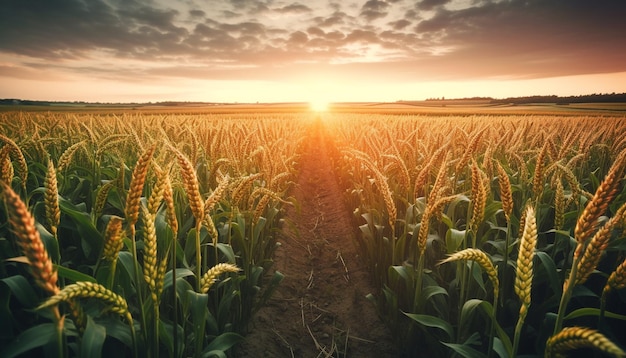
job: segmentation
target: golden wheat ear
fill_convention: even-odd
[[[240,271],[238,267],[232,264],[225,263],[221,263],[214,266],[210,269],[202,276],[201,281],[201,293],[207,293],[219,275],[228,272],[236,272]]]
[[[129,190],[126,200],[125,211],[125,217],[130,228],[133,227],[138,220],[139,214],[140,199],[143,192],[144,184],[152,157],[156,149],[156,145],[154,145],[146,150],[137,162],[132,174]]]
[[[57,237],[57,229],[60,223],[60,211],[58,197],[58,187],[55,167],[51,160],[48,160],[48,163],[46,175],[44,182],[45,191],[44,196],[44,201],[46,221],[50,230],[54,237]]]
[[[487,274],[493,286],[495,301],[497,301],[499,286],[499,281],[496,268],[491,260],[486,253],[478,249],[470,248],[457,252],[453,254],[446,259],[440,262],[441,264],[453,261],[464,260],[469,260],[477,262],[480,266]]]
[[[534,253],[537,241],[537,228],[534,207],[528,206],[525,211],[525,217],[523,234],[520,240],[520,246],[517,261],[516,274],[514,287],[516,293],[520,299],[522,305],[520,309],[520,316],[525,314],[531,302],[531,289],[533,274],[533,261]]]
[[[53,295],[59,291],[57,284],[57,273],[36,228],[34,219],[20,198],[3,180],[0,184],[0,190],[6,204],[9,223],[17,240],[17,243],[27,258],[29,263],[31,273],[35,280],[36,284],[49,293]]]
[[[549,338],[546,344],[545,357],[566,357],[566,352],[581,348],[592,348],[606,353],[615,357],[626,357],[626,352],[625,352],[602,334],[595,330],[582,327],[566,327],[559,333]]]
[[[202,221],[204,217],[204,201],[200,192],[199,185],[197,178],[196,172],[190,160],[182,153],[171,145],[170,148],[174,153],[177,159],[183,179],[183,185],[185,189],[193,216],[198,221]]]

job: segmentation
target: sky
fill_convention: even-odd
[[[0,98],[64,101],[112,102],[187,101],[226,102],[374,101],[420,100],[431,98],[459,98],[481,96],[499,98],[534,95],[578,95],[596,93],[626,92],[626,1],[622,0],[321,0],[226,0],[2,0],[0,7]]]

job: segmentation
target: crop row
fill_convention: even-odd
[[[1,113],[0,118],[0,192],[4,205],[0,212],[0,287],[1,357],[17,356],[24,353],[57,356],[97,356],[115,354],[126,356],[225,356],[225,352],[241,340],[251,316],[268,299],[282,278],[279,272],[267,275],[277,243],[276,234],[281,224],[281,206],[297,204],[286,195],[292,182],[303,128],[300,121],[272,115],[244,115],[232,120],[229,116],[66,113]]]
[[[345,196],[360,226],[359,247],[379,290],[369,295],[392,330],[405,356],[447,357],[456,354],[466,357],[553,356],[596,349],[614,356],[624,356],[625,302],[626,269],[625,252],[626,192],[622,186],[626,165],[626,120],[622,117],[494,116],[401,116],[328,114],[325,118],[339,151],[336,167],[346,191]]]

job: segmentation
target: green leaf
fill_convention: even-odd
[[[429,315],[417,314],[403,312],[405,315],[418,323],[425,326],[430,327],[438,328],[446,332],[449,340],[454,336],[454,331],[452,325],[446,321],[438,317],[433,316]]]
[[[447,254],[451,254],[457,251],[463,241],[465,237],[466,231],[464,230],[458,230],[453,228],[449,228],[446,233],[446,244]]]
[[[80,210],[79,208],[67,200],[59,196],[59,205],[61,212],[71,218],[81,238],[81,246],[86,257],[88,257],[93,253],[96,255],[100,252],[103,241],[103,237],[94,225],[91,218],[90,214],[85,211]]]
[[[424,287],[422,291],[422,295],[424,302],[428,301],[431,297],[436,295],[441,294],[448,296],[448,293],[443,287],[435,285],[431,285],[431,286]]]
[[[45,323],[30,328],[23,332],[4,349],[5,350],[0,351],[0,356],[6,358],[12,358],[49,343],[56,338],[56,329],[54,323]]]
[[[203,351],[202,357],[205,358],[210,358],[214,357],[221,358],[227,358],[226,354],[222,351],[216,350],[212,350],[214,351],[204,352]]]
[[[466,358],[481,358],[486,357],[486,355],[476,350],[465,344],[443,343],[442,341],[442,343],[450,348],[455,352],[460,355]]]
[[[176,278],[177,280],[184,277],[193,276],[194,274],[191,270],[184,268],[176,268]],[[172,271],[170,270],[165,274],[164,281],[164,289],[171,287],[173,283],[172,278]]]
[[[464,328],[468,328],[472,326],[471,322],[474,317],[476,308],[480,307],[480,306],[484,301],[480,299],[471,299],[466,301],[463,306],[461,311],[461,315],[459,325],[459,327]],[[485,331],[487,328],[485,326]]]
[[[208,310],[207,306],[208,302],[208,295],[206,294],[197,293],[189,289],[186,294],[190,307],[192,324],[193,330],[192,330],[195,341],[195,348],[196,352],[201,352],[204,341],[205,333],[205,325],[207,320]]]
[[[570,313],[564,317],[565,320],[577,318],[587,316],[600,316],[600,309],[596,308],[580,308]],[[606,311],[605,311],[603,316],[610,318],[622,320],[626,321],[626,316]]]
[[[129,348],[133,348],[131,331],[129,325],[123,321],[118,319],[107,319],[99,322],[100,326],[104,327],[107,335],[114,338],[118,340],[124,344]]]
[[[24,307],[34,307],[38,304],[37,299],[37,295],[34,290],[33,287],[24,276],[19,275],[13,276],[2,279],[0,281],[1,282],[8,286],[10,290],[13,294]]]
[[[97,358],[101,357],[102,350],[106,337],[106,329],[102,326],[95,323],[92,318],[88,316],[87,325],[80,344],[81,354],[82,357],[90,357]]]
[[[120,252],[118,257],[118,261],[125,270],[132,283],[135,283],[135,272],[134,261],[133,257],[131,253],[127,251],[124,251]],[[129,292],[126,293],[129,294]]]
[[[536,251],[534,255],[540,259],[541,265],[537,269],[538,273],[534,276],[543,277],[547,277],[548,282],[550,287],[551,287],[555,290],[555,294],[560,295],[562,290],[562,284],[560,284],[557,275],[558,271],[554,262],[550,256],[546,253],[541,251]]]
[[[35,226],[46,249],[53,262],[59,262],[60,260],[59,242],[57,240],[42,224],[36,223]]]
[[[512,344],[509,337],[497,321],[494,321],[493,313],[494,309],[491,303],[487,301],[483,301],[479,303],[479,306],[492,322],[495,322],[495,330],[498,337],[495,337],[494,350],[502,357],[509,357],[512,352]],[[503,349],[505,354],[503,356],[500,351]]]
[[[205,349],[202,356],[204,356],[212,351],[218,351],[225,352],[236,344],[243,341],[244,337],[236,333],[232,332],[227,332],[220,335],[213,339]]]
[[[509,350],[508,352],[503,343],[498,337],[494,337],[494,343],[493,350],[497,353],[500,358],[506,358],[510,357]]]
[[[66,267],[54,264],[54,266],[57,270],[59,276],[67,279],[74,282],[85,281],[96,283],[97,282],[95,278],[86,274],[80,272]]]

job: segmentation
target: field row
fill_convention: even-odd
[[[361,226],[358,244],[380,292],[370,295],[398,339],[402,351],[408,356],[424,355],[446,357],[455,353],[466,357],[531,355],[558,356],[568,350],[594,348],[616,356],[623,356],[625,320],[626,244],[624,232],[626,193],[622,186],[626,165],[626,122],[625,118],[534,116],[420,116],[336,115],[328,114],[325,119],[340,151],[337,169],[346,190],[345,196]]]
[[[279,273],[267,275],[277,244],[276,236],[283,206],[298,204],[286,196],[295,176],[295,167],[306,116],[241,115],[231,121],[230,116],[61,113],[3,113],[0,117],[0,191],[5,204],[0,212],[0,319],[3,323],[0,345],[2,357],[47,351],[57,356],[95,356],[114,354],[129,356],[221,356],[240,340],[252,315],[271,295],[283,276]]]

